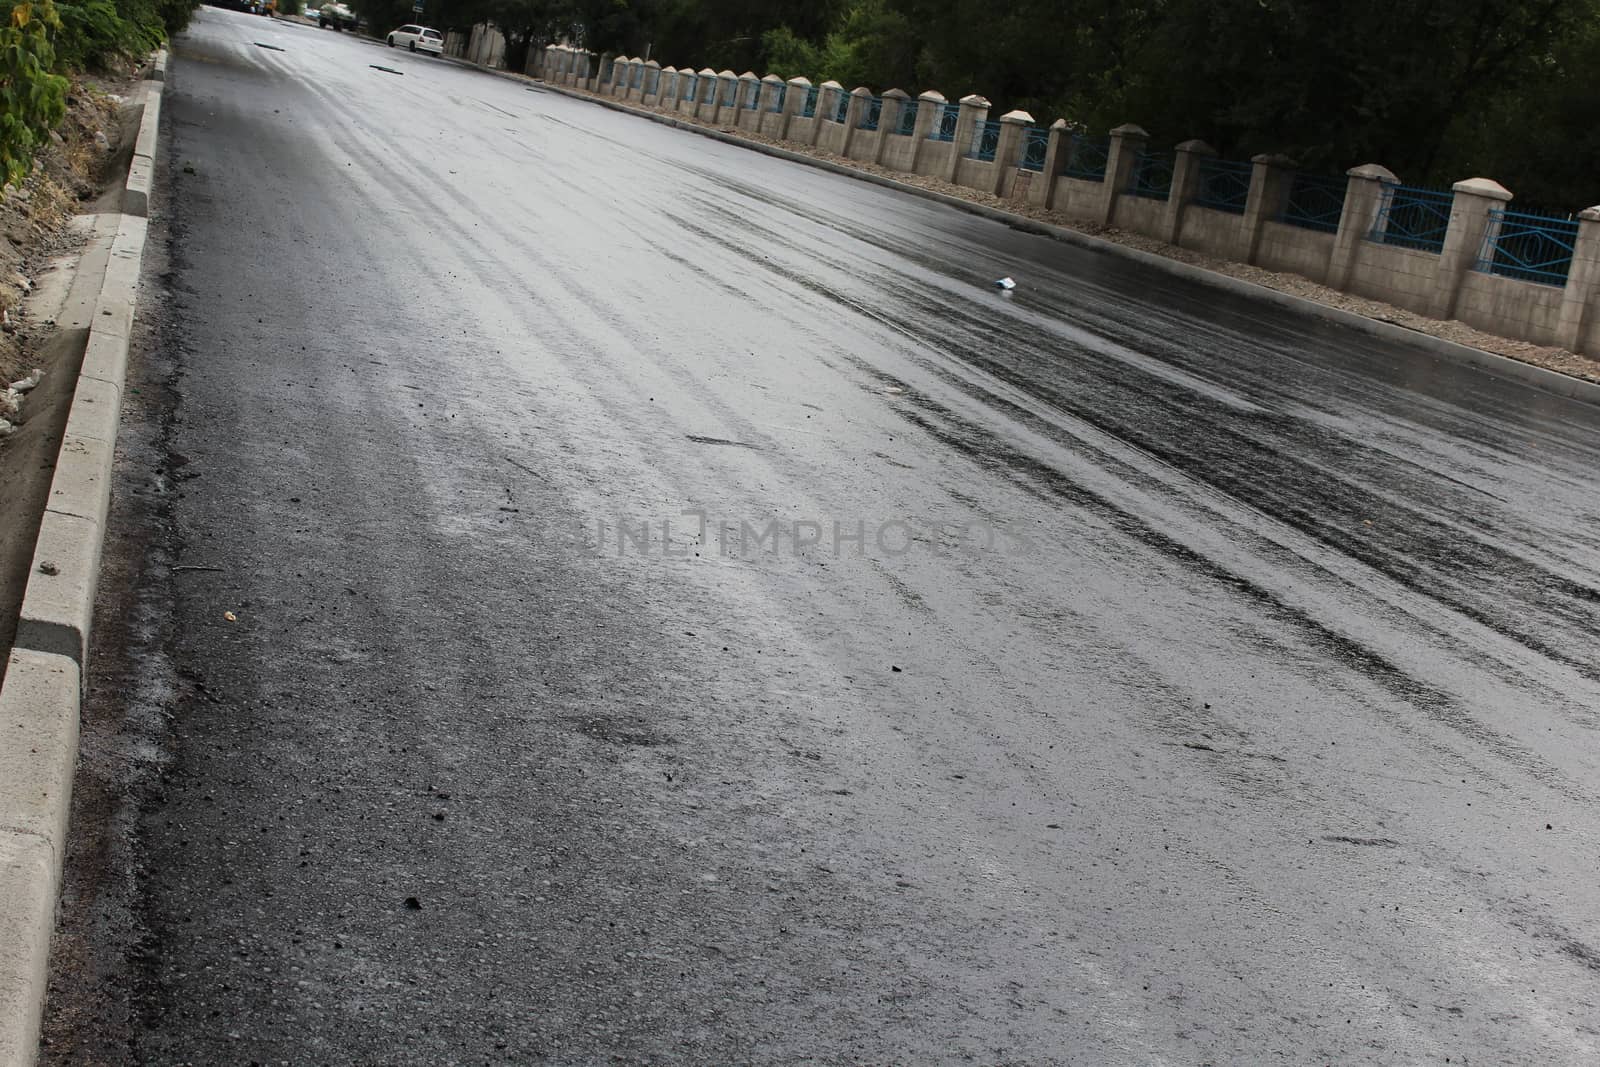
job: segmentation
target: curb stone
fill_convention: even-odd
[[[1436,357],[1478,367],[1496,377],[1513,380],[1551,394],[1600,407],[1600,384],[1336,307],[1077,231],[843,165],[694,124],[673,116],[632,106],[511,72],[495,70],[452,57],[445,57],[457,64],[548,91],[711,138],[721,142],[929,200],[1006,225],[1011,228],[1133,262],[1198,283],[1276,305],[1292,313],[1342,325],[1371,336],[1420,349]]]
[[[0,1067],[31,1067],[36,1063],[77,753],[80,705],[100,561],[109,511],[113,459],[144,244],[167,54],[161,51],[147,76],[139,133],[122,196],[123,215],[113,239],[36,544],[16,636],[0,696]]]

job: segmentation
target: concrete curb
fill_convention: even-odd
[[[139,134],[123,193],[124,214],[114,237],[37,542],[16,636],[0,697],[0,1067],[30,1067],[36,1062],[48,976],[49,952],[65,850],[77,748],[81,696],[101,554],[109,514],[112,465],[141,265],[166,59],[162,51],[147,77]]]
[[[1027,232],[1093,251],[1135,262],[1180,278],[1269,303],[1302,316],[1335,323],[1387,341],[1409,345],[1440,358],[1476,366],[1497,377],[1522,383],[1565,398],[1600,406],[1600,384],[1410,329],[1135,248],[875,174],[690,123],[678,118],[505,71],[494,70],[451,57],[444,57],[457,64],[683,130],[746,149],[929,200]]]

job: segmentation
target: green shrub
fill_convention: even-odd
[[[29,172],[34,150],[45,141],[51,129],[65,117],[68,80],[51,72],[56,60],[50,34],[62,25],[51,0],[13,2],[7,24],[0,32],[0,168],[6,185],[21,182]]]

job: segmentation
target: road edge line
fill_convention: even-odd
[[[636,107],[510,72],[494,70],[456,59],[456,64],[562,95],[708,137],[721,142],[922,198],[1020,230],[1092,251],[1136,262],[1198,283],[1273,304],[1304,317],[1335,323],[1378,338],[1418,348],[1437,358],[1461,362],[1569,400],[1600,407],[1600,384],[1354,312],[1098,237],[854,168],[695,124],[670,115]]]
[[[161,50],[142,83],[145,95],[138,136],[123,190],[123,211],[112,243],[35,548],[4,684],[0,688],[0,1067],[33,1067],[37,1060],[49,971],[49,956],[65,855],[87,653],[101,556],[109,514],[112,466],[141,268],[167,58]]]

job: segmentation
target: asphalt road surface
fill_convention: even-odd
[[[1599,668],[1600,410],[914,199],[480,73],[339,35],[206,9],[175,44],[165,109],[162,304],[136,379],[117,500],[122,525],[102,620],[47,1058],[53,1062],[244,1063],[1600,1063]]]

